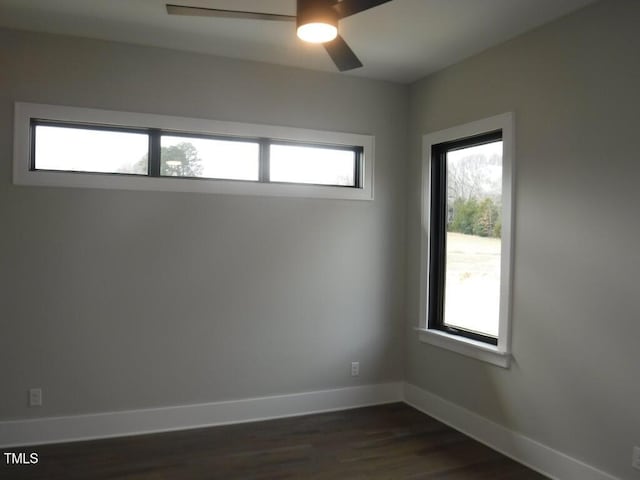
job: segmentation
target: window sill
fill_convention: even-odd
[[[474,340],[452,335],[442,332],[434,330],[420,328],[416,328],[420,341],[426,343],[446,349],[479,360],[504,368],[509,368],[511,361],[511,353],[499,350],[497,347]]]

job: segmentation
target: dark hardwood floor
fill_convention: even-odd
[[[1,465],[0,479],[94,480],[113,479],[133,480],[248,479],[339,479],[362,480],[368,479],[455,480],[540,480],[544,477],[406,405],[398,403],[345,411],[266,421],[175,432],[15,449],[9,451],[37,452],[40,460],[36,465],[14,466]]]

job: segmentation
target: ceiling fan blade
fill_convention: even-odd
[[[332,7],[338,12],[339,18],[344,18],[369,9],[388,2],[392,0],[343,0],[336,2]]]
[[[358,68],[364,66],[355,54],[339,34],[334,40],[324,43],[323,46],[337,67],[341,72]]]
[[[254,12],[227,10],[188,6],[170,4],[166,4],[167,13],[173,15],[194,16],[248,19],[279,21],[296,21],[296,16]]]

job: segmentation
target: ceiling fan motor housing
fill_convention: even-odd
[[[297,0],[297,27],[312,23],[322,23],[331,25],[337,28],[339,16],[337,11],[332,6],[330,2],[319,0]]]

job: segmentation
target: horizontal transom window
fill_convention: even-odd
[[[176,117],[32,104],[17,103],[14,163],[14,182],[18,184],[159,190],[358,199],[372,199],[373,138],[365,135],[307,130],[294,128],[224,122]]]
[[[76,172],[121,174],[162,177],[200,178],[327,185],[358,188],[358,172],[362,149],[358,146],[333,146],[301,143],[275,144],[274,140],[200,135],[189,133],[176,133],[153,129],[140,129],[79,124],[58,123],[47,120],[31,119],[33,144],[31,164],[33,170],[46,170]]]

